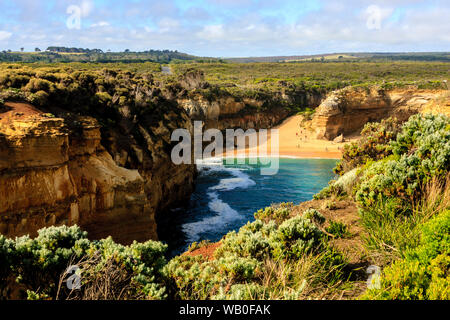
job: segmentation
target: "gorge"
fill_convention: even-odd
[[[157,238],[156,215],[187,202],[193,191],[198,173],[194,165],[175,165],[170,161],[171,132],[178,128],[192,129],[192,120],[203,120],[206,128],[223,130],[227,128],[257,129],[274,127],[295,113],[293,106],[304,106],[315,110],[314,116],[304,119],[304,128],[314,133],[316,139],[332,140],[340,135],[344,136],[355,134],[369,121],[377,121],[392,115],[405,122],[411,114],[428,111],[450,113],[449,91],[411,88],[386,90],[376,86],[367,89],[349,87],[332,92],[324,90],[307,90],[293,86],[284,86],[269,97],[235,97],[231,94],[205,95],[202,90],[212,86],[205,80],[202,72],[191,71],[180,76],[175,83],[157,80],[150,75],[134,75],[129,73],[104,70],[96,72],[73,72],[66,76],[44,69],[44,75],[29,70],[25,84],[18,84],[26,94],[3,97],[6,102],[0,111],[0,233],[12,237],[28,234],[33,236],[41,228],[54,225],[78,225],[89,233],[91,239],[100,239],[111,235],[115,241],[125,244]]]

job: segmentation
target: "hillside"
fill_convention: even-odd
[[[99,299],[97,285],[111,284],[101,297],[111,299],[335,299],[358,298],[364,293],[362,268],[374,263],[386,269],[381,288],[365,293],[364,298],[448,299],[445,269],[448,264],[447,242],[432,238],[431,234],[448,234],[448,220],[449,118],[441,113],[449,113],[448,62],[272,63],[191,63],[170,65],[171,73],[162,71],[159,63],[141,63],[116,63],[0,64],[0,262],[0,294],[2,298],[59,299]],[[285,136],[282,146],[295,149],[292,140],[297,129],[308,130],[307,143],[318,147],[318,141],[332,147],[333,157],[343,156],[335,171],[340,177],[316,196],[314,201],[295,206],[286,202],[256,211],[254,220],[214,245],[192,244],[191,253],[167,260],[167,246],[158,241],[157,225],[160,218],[188,201],[194,189],[198,172],[193,164],[175,165],[171,160],[171,132],[180,127],[192,132],[192,120],[204,121],[206,128],[226,129],[231,128],[254,129],[280,127]],[[73,259],[86,271],[85,285],[81,291],[58,291],[60,276]],[[412,283],[411,290],[390,290],[400,283]],[[420,270],[418,279],[409,272],[393,274],[394,270]],[[345,147],[343,142],[350,134],[353,139]]]

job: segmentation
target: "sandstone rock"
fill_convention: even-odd
[[[343,134],[340,135],[333,140],[333,142],[337,143],[341,143],[345,142],[345,139]]]
[[[431,111],[438,112],[450,113],[445,106],[449,98],[448,91],[444,90],[432,90],[400,89],[385,91],[376,87],[369,89],[347,87],[343,89],[332,92],[320,105],[316,110],[315,114],[312,121],[312,126],[316,131],[317,138],[332,140],[341,134],[348,135],[360,131],[367,122],[377,121],[392,116],[401,121],[405,121],[412,115],[419,112],[427,112]]]

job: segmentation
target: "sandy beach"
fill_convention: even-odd
[[[350,141],[357,139],[357,137],[346,138],[346,141],[341,143],[336,143],[331,141],[316,139],[314,129],[302,127],[302,121],[303,117],[300,114],[287,119],[281,124],[273,129],[279,129],[279,142],[278,155],[282,157],[305,158],[340,159],[344,145]],[[256,148],[245,148],[246,155],[257,155],[260,147]],[[270,135],[267,142],[268,154],[270,154],[272,141]],[[225,153],[226,156],[242,156],[243,150],[241,150],[239,155],[236,151],[235,154]]]

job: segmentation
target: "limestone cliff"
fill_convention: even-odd
[[[369,89],[349,87],[333,92],[323,101],[317,109],[310,126],[316,130],[317,138],[332,140],[341,134],[346,135],[357,133],[367,122],[374,121],[378,121],[384,118],[392,116],[402,121],[406,120],[413,114],[420,112],[438,112],[449,113],[450,98],[449,91],[445,90],[419,90],[415,88],[388,90],[384,90],[378,87],[373,87]]]
[[[103,238],[111,235],[118,242],[129,243],[135,240],[142,241],[150,239],[157,239],[155,216],[157,210],[189,196],[193,185],[195,170],[192,166],[175,167],[170,161],[168,153],[162,149],[164,140],[170,139],[169,130],[163,123],[156,127],[141,128],[142,133],[148,135],[149,142],[134,145],[128,141],[127,147],[116,147],[116,154],[112,152],[114,145],[132,138],[118,135],[110,138],[109,153],[102,144],[101,127],[95,119],[88,117],[73,116],[62,118],[50,118],[40,114],[24,115],[15,111],[14,107],[19,105],[26,111],[33,110],[32,106],[24,104],[12,104],[12,110],[0,122],[0,233],[9,236],[28,234],[35,235],[37,230],[46,226],[66,224],[70,225],[77,224],[89,232],[90,237],[94,239]],[[127,155],[127,148],[134,150],[134,155]],[[138,149],[148,146],[151,153]],[[148,154],[152,154],[152,159],[148,159]],[[132,164],[128,158],[134,158]],[[153,139],[148,132],[152,132]]]
[[[203,73],[191,71],[180,77],[179,81],[184,91],[175,97],[179,106],[186,110],[187,113],[192,120],[200,120],[205,122],[205,129],[212,128],[223,130],[232,128],[253,129],[267,129],[275,126],[291,115],[294,109],[302,106],[313,108],[319,106],[325,94],[324,92],[311,92],[291,86],[285,85],[280,91],[276,91],[257,97],[237,97],[230,94],[217,94],[216,96],[207,98],[201,94],[195,92],[196,89],[204,89],[210,86],[204,79]]]

